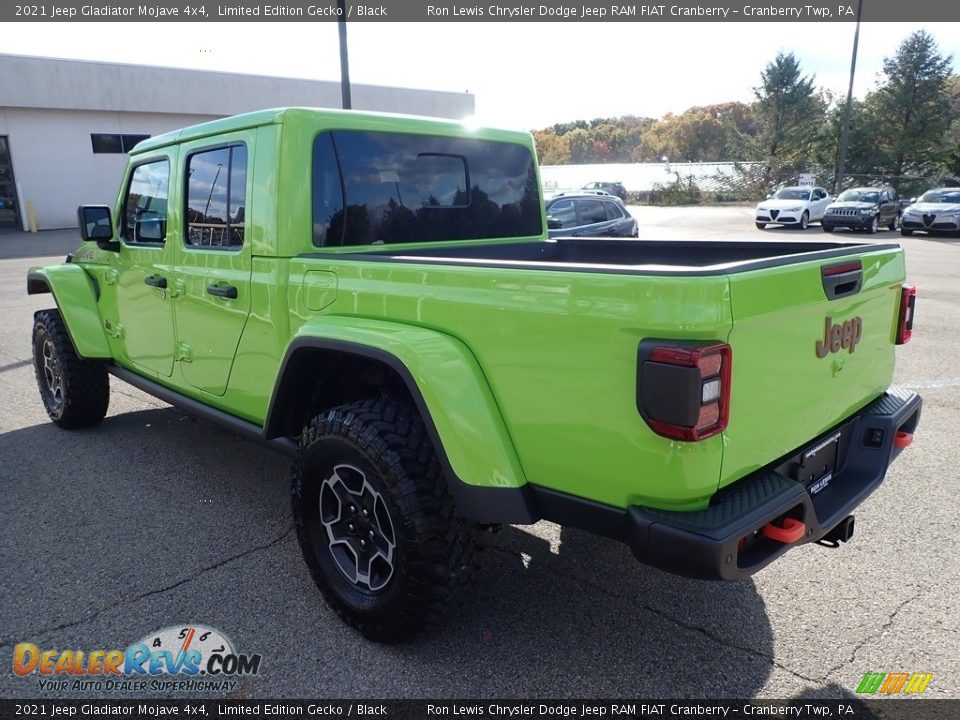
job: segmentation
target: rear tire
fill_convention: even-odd
[[[109,379],[103,361],[82,359],[77,355],[60,312],[54,308],[35,312],[33,332],[33,348],[35,371],[39,392],[49,417],[58,426],[68,429],[82,428],[98,423],[105,417],[109,403]]]
[[[476,528],[457,516],[445,478],[421,418],[414,409],[391,400],[370,400],[339,406],[316,417],[304,428],[293,470],[291,501],[298,541],[313,578],[328,604],[344,621],[372,640],[389,643],[407,640],[442,618],[457,585],[471,573]]]

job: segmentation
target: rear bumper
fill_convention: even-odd
[[[675,512],[633,505],[625,510],[529,484],[522,489],[526,514],[508,522],[532,522],[542,518],[565,526],[576,527],[627,543],[641,562],[680,575],[694,578],[732,580],[746,578],[782,556],[792,547],[822,539],[845,520],[882,482],[888,467],[902,450],[893,442],[898,432],[913,433],[919,423],[922,401],[918,394],[893,388],[819,437],[768,467],[736,482],[716,494],[708,509],[692,512]],[[836,469],[827,486],[812,496],[805,485],[787,476],[785,469],[810,447],[820,445],[840,432]],[[803,535],[788,543],[771,540],[762,534],[763,527],[786,516],[803,523]]]
[[[838,461],[837,471],[826,488],[812,496],[804,485],[772,469],[766,469],[743,479],[719,493],[709,508],[695,512],[670,512],[635,506],[627,511],[627,541],[639,561],[684,576],[708,579],[739,579],[747,577],[774,561],[792,547],[821,539],[840,523],[880,485],[890,464],[902,450],[893,443],[897,432],[913,433],[919,421],[922,401],[916,393],[892,389],[823,436],[828,437],[840,428],[847,438],[845,456]],[[804,535],[792,543],[779,542],[757,534],[766,524],[784,517],[793,517],[805,525]]]

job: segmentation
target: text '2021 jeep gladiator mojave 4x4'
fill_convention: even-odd
[[[263,111],[210,122],[145,140],[132,151],[115,207],[85,206],[79,212],[84,243],[62,264],[30,269],[28,292],[53,294],[58,308],[36,312],[33,340],[38,386],[49,416],[63,428],[94,425],[108,410],[108,373],[181,408],[293,455],[292,504],[298,538],[309,569],[326,599],[345,620],[372,639],[400,641],[435,619],[469,568],[476,528],[484,524],[554,521],[627,542],[640,561],[690,577],[732,579],[747,577],[800,543],[846,541],[853,531],[852,511],[880,484],[891,460],[911,441],[922,407],[918,395],[891,388],[895,345],[910,338],[915,290],[904,284],[904,254],[897,243],[674,241],[548,238],[531,136],[420,118],[295,108]]]

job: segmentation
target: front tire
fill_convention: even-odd
[[[909,237],[913,235],[914,231],[911,229],[905,228],[901,225],[900,229],[901,235],[905,237]]]
[[[758,222],[755,223],[758,230],[763,230],[766,228],[766,223]]]
[[[312,419],[303,431],[293,472],[291,493],[293,514],[299,544],[312,576],[328,604],[349,624],[369,639],[389,643],[406,640],[439,620],[459,583],[469,575],[474,547],[474,528],[457,514],[431,441],[416,410],[391,400],[369,400],[336,407]]]
[[[895,214],[892,219],[887,228],[891,231],[896,231],[900,224],[900,216],[897,214]]]
[[[879,226],[879,217],[876,215],[872,217],[870,224],[867,229],[868,234],[874,234],[878,232]]]
[[[806,211],[804,211],[801,216],[799,226],[800,231],[804,231],[807,229],[809,222],[809,213]]]
[[[82,428],[98,423],[105,417],[109,403],[109,380],[104,363],[100,361],[84,359],[77,355],[60,312],[54,308],[35,312],[33,332],[33,348],[35,371],[40,396],[50,419],[59,426],[68,429]]]
[[[830,225],[825,223],[821,223],[822,230],[827,233],[832,233],[835,229],[833,225]]]

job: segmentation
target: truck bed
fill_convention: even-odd
[[[899,246],[894,242],[844,241],[819,242],[799,241],[707,241],[580,238],[556,238],[536,242],[464,244],[412,249],[381,249],[337,255],[354,259],[504,267],[558,269],[576,271],[663,275],[718,275],[788,265],[796,262],[833,258],[867,251],[893,249]]]

